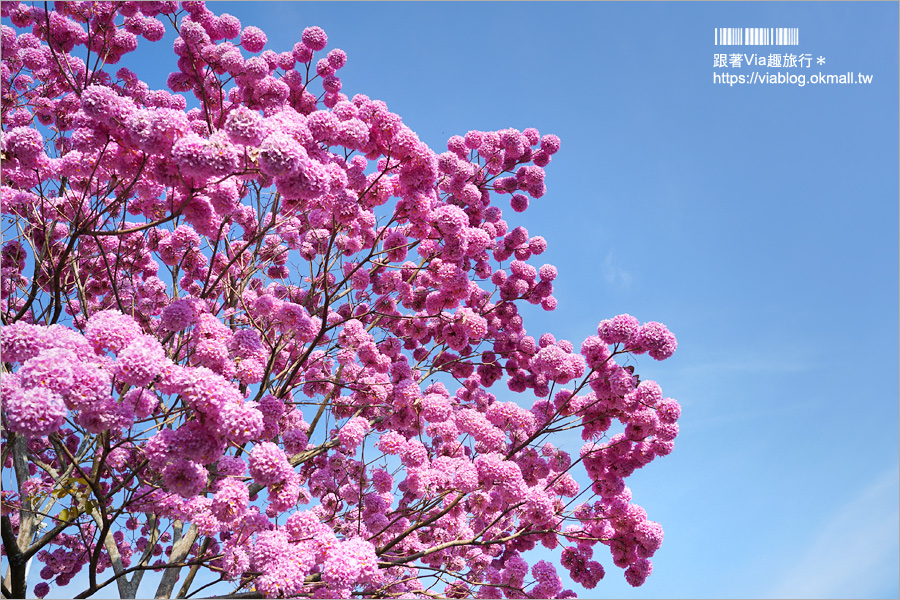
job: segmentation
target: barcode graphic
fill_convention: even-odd
[[[715,45],[799,45],[799,28],[715,28]]]

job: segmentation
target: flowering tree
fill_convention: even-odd
[[[652,381],[640,381],[616,360],[643,352],[660,361],[675,352],[676,340],[663,325],[623,315],[604,321],[579,347],[550,335],[528,336],[519,309],[525,302],[554,310],[554,266],[536,266],[547,241],[503,220],[500,202],[519,213],[545,193],[544,170],[561,141],[532,129],[470,132],[449,138],[446,152],[435,153],[379,100],[341,94],[344,51],[327,48],[326,32],[310,26],[289,53],[266,50],[266,34],[228,14],[214,15],[202,2],[57,2],[53,8],[4,1],[2,35],[2,328],[3,468],[2,530],[5,597],[26,597],[29,564],[41,573],[32,593],[40,598],[86,572],[85,598],[112,584],[123,598],[134,598],[146,571],[153,570],[157,599],[213,592],[234,597],[572,597],[550,561],[526,562],[536,545],[561,550],[561,564],[573,580],[590,589],[605,575],[594,548],[604,544],[632,586],[644,583],[664,533],[633,500],[624,478],[673,449],[680,407]],[[168,26],[174,30],[178,70],[168,77],[168,90],[152,90],[127,68],[112,68],[143,39],[161,41]],[[558,446],[560,433],[578,429],[585,443],[575,458]]]

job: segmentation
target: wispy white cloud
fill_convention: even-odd
[[[818,535],[808,545],[805,551],[790,566],[769,592],[769,596],[775,598],[869,598],[895,594],[898,577],[898,529],[900,525],[900,512],[897,504],[898,484],[900,469],[895,467],[884,474],[837,511],[823,524]]]
[[[633,280],[633,276],[629,272],[613,263],[613,253],[611,250],[606,256],[602,265],[602,272],[607,283],[620,289],[625,289],[629,288]]]

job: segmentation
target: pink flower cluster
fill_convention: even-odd
[[[602,321],[598,327],[598,334],[603,341],[608,344],[621,344],[631,352],[636,354],[647,353],[656,360],[663,360],[670,357],[675,351],[677,347],[676,337],[662,324],[657,322],[649,322],[642,325],[632,316],[624,314],[611,319]]]
[[[360,417],[353,417],[339,430],[338,439],[343,450],[347,452],[354,452],[363,440],[370,427],[367,419]]]
[[[283,450],[271,442],[265,442],[256,445],[249,458],[249,471],[254,480],[263,485],[275,484],[285,480],[292,469]]]

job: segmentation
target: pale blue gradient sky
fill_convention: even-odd
[[[549,240],[544,260],[558,266],[556,312],[527,311],[526,326],[534,336],[549,331],[578,345],[604,319],[623,312],[667,324],[678,337],[679,351],[664,364],[639,356],[636,371],[682,403],[681,433],[674,452],[628,480],[636,499],[667,531],[651,577],[642,588],[631,589],[602,547],[596,551],[608,574],[586,597],[898,597],[898,567],[898,5],[894,3],[373,3],[211,2],[211,8],[263,28],[274,51],[289,51],[304,27],[318,24],[350,59],[340,74],[346,94],[362,93],[384,101],[437,152],[444,151],[447,138],[471,129],[534,128],[561,136],[562,149],[547,168],[548,193],[520,215],[508,210],[507,220]],[[875,75],[868,86],[714,86],[713,71],[749,74],[752,69],[713,69],[713,54],[723,52],[812,54],[813,64],[804,74],[859,72]],[[713,27],[799,27],[800,47],[715,48]],[[161,88],[175,61],[168,48],[147,54],[142,77]],[[501,401],[516,398],[498,390]]]

